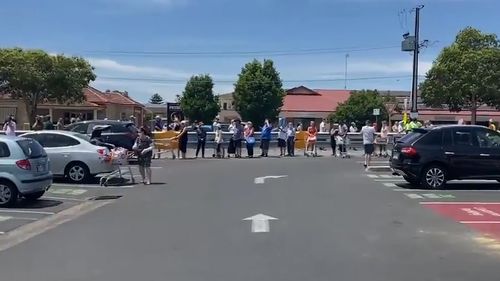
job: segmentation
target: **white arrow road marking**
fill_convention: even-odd
[[[264,184],[266,179],[275,179],[288,177],[288,175],[280,175],[278,176],[270,176],[258,177],[254,179],[254,183],[257,184]]]
[[[269,232],[270,229],[269,225],[269,221],[272,220],[277,220],[279,219],[273,217],[262,214],[259,214],[243,219],[245,221],[252,221],[251,228],[252,233],[256,233]]]

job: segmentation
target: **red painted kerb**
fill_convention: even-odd
[[[439,214],[452,219],[463,224],[465,224],[478,231],[495,238],[500,239],[500,202],[422,202],[421,204]]]

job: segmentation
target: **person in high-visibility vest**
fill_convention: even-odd
[[[422,127],[422,125],[417,119],[413,118],[410,122],[405,125],[405,130],[406,132],[410,132],[415,129],[418,128]]]

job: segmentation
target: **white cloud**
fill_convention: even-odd
[[[91,65],[95,67],[98,71],[103,70],[109,72],[109,71],[121,73],[141,75],[158,76],[156,77],[168,78],[187,79],[192,75],[188,73],[183,71],[170,69],[170,68],[147,66],[140,66],[128,64],[124,64],[111,59],[89,58],[88,59]]]

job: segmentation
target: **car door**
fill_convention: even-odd
[[[43,135],[43,143],[42,145],[45,149],[51,160],[51,167],[53,174],[58,175],[64,175],[65,168],[72,158],[72,151],[74,151],[74,147],[80,143],[78,141],[68,136],[52,133],[41,133],[38,135]]]
[[[480,155],[482,159],[482,163],[484,164],[484,169],[480,172],[484,178],[500,179],[500,133],[490,130],[486,128],[480,128],[476,130],[476,138],[477,138],[480,151]]]
[[[463,179],[480,177],[481,171],[483,170],[485,165],[482,161],[481,153],[478,146],[477,139],[473,130],[473,127],[457,127],[451,129],[452,144],[447,144],[444,148],[444,155],[448,158],[450,169],[457,178]]]

